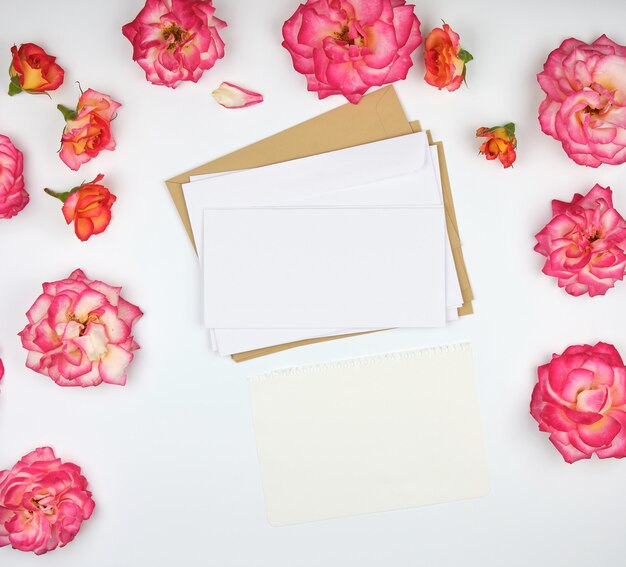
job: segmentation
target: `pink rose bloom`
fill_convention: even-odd
[[[19,213],[29,203],[29,195],[24,189],[23,166],[23,154],[16,148],[8,137],[0,134],[0,219],[8,219]]]
[[[28,324],[20,334],[23,347],[29,351],[26,366],[51,378],[60,386],[96,386],[103,382],[124,385],[126,381],[126,370],[133,358],[133,351],[139,348],[132,335],[132,326],[142,315],[140,309],[120,296],[121,288],[111,286],[100,281],[88,279],[81,270],[75,270],[67,279],[43,284],[43,292],[27,312]]]
[[[537,75],[537,79],[546,96],[539,108],[539,120],[542,131],[560,141],[567,154],[578,164],[597,167],[601,164],[620,164],[626,161],[626,48],[602,35],[590,45],[573,38],[568,39],[549,55],[542,72]]]
[[[133,45],[133,58],[145,71],[147,80],[156,85],[163,85],[174,88],[182,81],[190,81],[197,82],[205,71],[213,67],[217,60],[224,56],[224,43],[219,35],[218,30],[226,26],[225,22],[213,16],[215,11],[211,0],[147,0],[144,7],[133,21],[123,26],[122,31],[124,35]]]
[[[590,457],[595,453],[599,458],[626,457],[626,369],[619,354],[613,345],[600,342],[593,347],[589,345],[571,346],[560,355],[554,354],[550,362],[538,368],[538,382],[533,391],[530,409],[541,430],[550,433],[550,440],[568,463]]]
[[[42,447],[35,450],[25,456],[10,470],[0,471],[0,547],[10,544],[13,548],[23,551],[30,551],[40,555],[71,542],[79,531],[83,521],[89,519],[95,507],[91,492],[87,488],[88,484],[79,467],[72,463],[64,463],[56,457],[51,447]]]
[[[595,185],[586,196],[576,194],[571,203],[556,200],[552,201],[553,219],[536,235],[537,243],[534,250],[547,257],[542,272],[558,278],[558,285],[565,288],[567,293],[578,296],[588,292],[590,296],[603,295],[614,286],[616,281],[623,279],[626,266],[626,221],[613,207],[611,189]]]
[[[412,65],[411,54],[421,44],[420,23],[414,12],[414,4],[405,4],[405,0],[306,0],[283,25],[283,45],[290,53],[295,69],[306,76],[309,91],[316,91],[320,99],[336,94],[343,94],[351,103],[357,103],[363,94],[372,86],[380,86],[406,78],[407,72]]]

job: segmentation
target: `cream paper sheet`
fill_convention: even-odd
[[[277,526],[454,501],[487,495],[489,484],[477,400],[473,378],[471,346],[458,344],[277,371],[250,381],[251,404],[268,519],[271,525]]]

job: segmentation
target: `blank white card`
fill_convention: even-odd
[[[466,343],[279,371],[250,381],[252,411],[264,493],[269,523],[276,526],[439,503],[482,496],[488,492],[488,476],[476,395],[473,380],[471,349]]]
[[[408,208],[288,208],[204,209],[204,302],[205,326],[209,328],[328,328],[429,327],[446,325],[445,268],[445,222],[443,206]]]

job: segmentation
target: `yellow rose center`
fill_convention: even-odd
[[[355,40],[349,36],[349,25],[344,25],[341,31],[334,33],[335,38],[340,41],[345,42],[349,45],[353,45],[358,44],[359,46],[363,46],[365,42],[364,38],[361,34],[357,32],[359,37]]]
[[[80,318],[71,311],[68,315],[68,321],[74,321],[79,323],[82,327],[79,332],[79,336],[83,336],[85,332],[86,326],[90,323],[99,320],[98,316],[94,314],[89,315],[86,317]]]
[[[43,502],[44,500],[49,498],[49,494],[40,494],[33,496],[30,500],[31,504],[42,512],[47,515],[53,515],[57,513],[55,507]]]
[[[173,23],[168,26],[164,28],[162,32],[162,36],[165,41],[169,41],[167,48],[169,50],[174,50],[178,46],[182,44],[186,41],[189,36],[189,32],[185,30],[176,24]]]
[[[596,230],[596,231],[588,236],[588,240],[591,244],[592,243],[601,238],[600,232]]]

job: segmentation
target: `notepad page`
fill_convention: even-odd
[[[276,526],[439,503],[482,496],[488,492],[488,477],[477,399],[474,384],[470,344],[458,344],[277,371],[250,381],[251,405],[264,494],[269,522]]]

